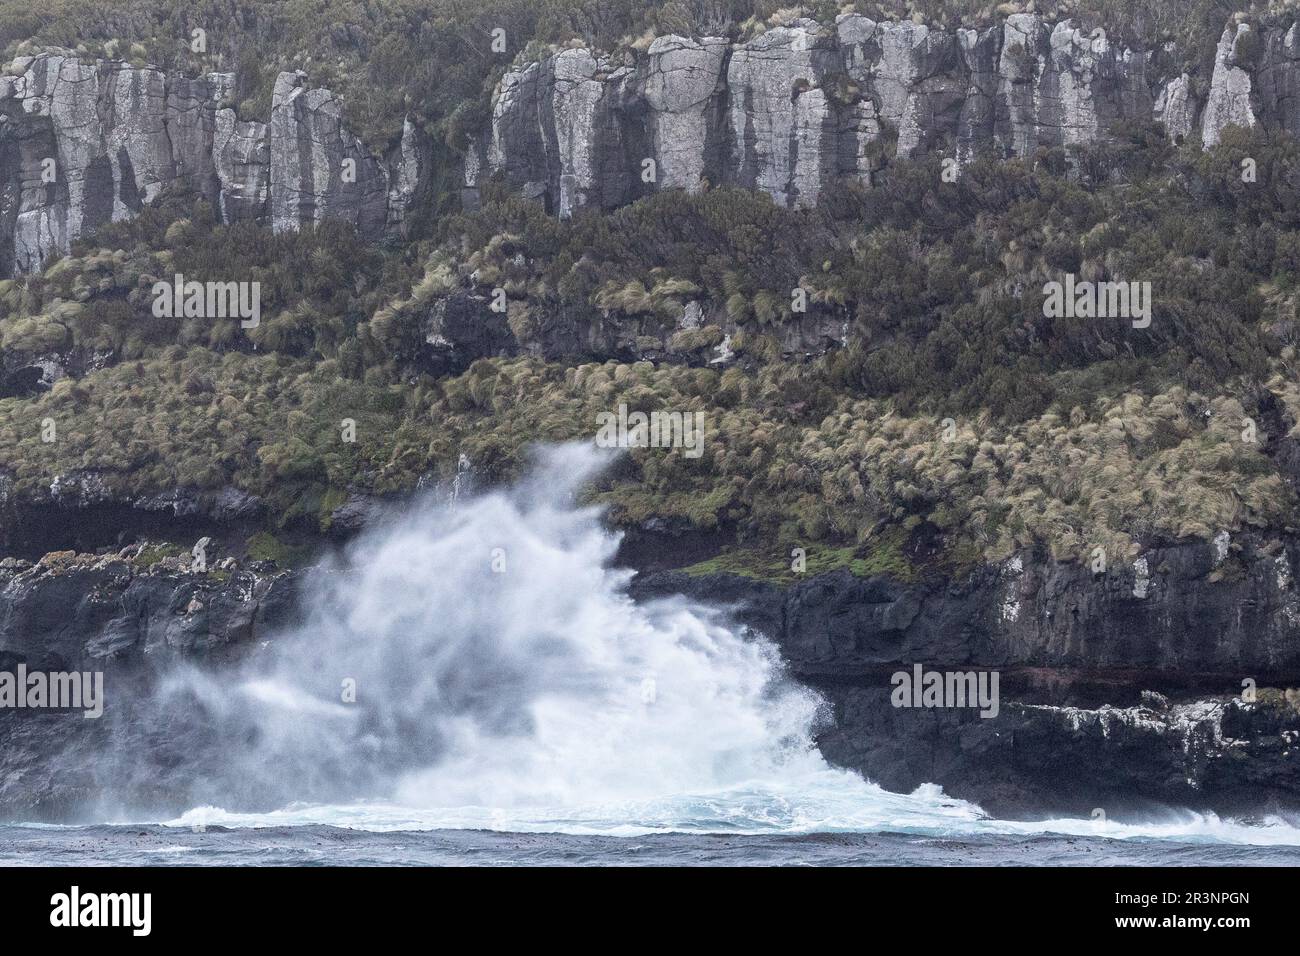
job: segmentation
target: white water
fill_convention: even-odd
[[[1139,827],[1072,819],[1030,824],[991,820],[978,808],[926,785],[912,794],[893,794],[823,761],[812,740],[825,706],[816,695],[785,677],[774,646],[731,625],[721,612],[679,599],[635,604],[623,593],[629,574],[609,567],[618,540],[601,528],[596,512],[573,505],[574,491],[604,463],[591,449],[570,446],[549,451],[533,477],[512,491],[439,505],[429,502],[370,533],[348,554],[348,573],[328,573],[310,598],[311,618],[300,631],[275,640],[239,681],[178,672],[166,695],[176,707],[201,706],[220,743],[192,781],[196,807],[170,824],[242,827],[323,824],[381,831],[461,828],[622,835],[662,832],[792,833],[842,831],[953,835],[1059,833],[1261,844],[1300,844],[1300,831],[1278,820],[1256,827],[1189,813]],[[355,680],[356,702],[342,701],[343,681]]]

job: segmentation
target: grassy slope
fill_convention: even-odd
[[[385,493],[410,488],[424,475],[450,476],[463,453],[490,479],[509,479],[533,442],[591,436],[597,414],[619,405],[705,412],[709,445],[699,461],[642,449],[595,494],[623,525],[662,515],[737,531],[743,552],[718,557],[718,568],[776,574],[794,547],[808,547],[810,566],[915,573],[907,542],[937,534],[951,568],[1041,542],[1063,557],[1131,553],[1141,539],[1211,536],[1222,528],[1285,527],[1295,502],[1270,453],[1300,418],[1291,337],[1300,246],[1296,143],[1256,134],[1231,135],[1212,153],[1170,148],[1155,129],[1131,128],[1109,149],[1084,152],[1069,172],[1063,154],[972,167],[957,184],[942,184],[934,158],[894,165],[882,190],[845,189],[817,211],[781,211],[764,197],[722,188],[694,197],[666,193],[610,215],[555,222],[534,205],[489,189],[482,212],[441,218],[436,231],[401,247],[369,247],[338,227],[281,237],[251,226],[220,227],[202,205],[174,196],[132,222],[115,224],[36,277],[0,284],[0,348],[20,357],[70,349],[94,357],[94,370],[37,398],[0,400],[0,458],[19,498],[40,496],[56,475],[92,469],[119,495],[231,484],[268,497],[280,523],[304,517],[322,525],[350,490]],[[741,366],[730,370],[607,363],[567,367],[524,358],[488,360],[440,381],[417,371],[429,305],[448,290],[501,284],[520,312],[599,307],[612,314],[671,323],[689,298],[710,297],[742,325]],[[1043,319],[1039,288],[1061,272],[1152,278],[1159,307],[1151,332],[1136,337],[1123,324]],[[149,312],[148,285],[175,270],[197,279],[239,276],[262,282],[264,325],[248,338],[231,322],[155,320]],[[773,345],[795,284],[851,320],[857,345],[808,364],[781,361]],[[246,34],[274,47],[293,30],[263,24]],[[1241,441],[1243,418],[1260,422],[1273,444]],[[1245,186],[1237,173],[1243,155],[1258,160],[1259,183]],[[394,24],[420,5],[384,5]],[[40,441],[46,418],[57,423],[58,442]],[[357,442],[340,440],[345,418],[356,421]]]

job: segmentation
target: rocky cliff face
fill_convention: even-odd
[[[1231,23],[1199,79],[1177,69],[1174,48],[1135,49],[1115,44],[1101,28],[1086,31],[1073,19],[1053,24],[1034,14],[1016,14],[987,30],[940,30],[909,22],[879,22],[848,13],[831,25],[797,19],[740,44],[717,38],[659,37],[637,58],[617,61],[575,48],[507,72],[495,94],[485,157],[475,153],[466,180],[472,191],[482,173],[500,171],[513,186],[565,217],[581,206],[614,207],[653,190],[727,183],[761,189],[786,206],[812,206],[828,183],[845,178],[868,183],[887,158],[937,150],[963,164],[982,152],[1004,157],[1104,142],[1116,121],[1162,122],[1172,139],[1199,134],[1205,146],[1216,144],[1228,125],[1300,129],[1300,40],[1297,32]]]
[[[386,157],[375,157],[343,127],[338,101],[328,90],[310,89],[301,73],[280,74],[268,123],[242,121],[225,104],[233,88],[233,75],[215,73],[194,79],[115,61],[91,61],[58,52],[19,58],[0,82],[0,270],[6,276],[38,270],[44,261],[99,225],[128,218],[173,185],[214,202],[226,221],[263,220],[278,230],[335,219],[351,222],[371,238],[400,225],[415,194],[424,155],[414,126],[408,123],[400,144]]]
[[[565,217],[582,207],[613,208],[660,189],[732,184],[764,190],[786,206],[812,206],[829,184],[847,178],[868,184],[889,158],[936,150],[964,164],[983,151],[1007,157],[1104,141],[1117,120],[1161,121],[1171,136],[1217,143],[1225,126],[1262,124],[1300,132],[1300,32],[1231,22],[1198,77],[1179,70],[1173,48],[1131,49],[1070,19],[1052,24],[1033,14],[1015,14],[987,30],[945,30],[848,14],[829,24],[799,18],[741,43],[721,38],[657,37],[642,54],[600,54],[578,47],[508,70],[493,95],[491,119],[464,161],[465,202],[474,205],[481,176],[499,171],[511,185]],[[394,148],[379,156],[345,129],[338,100],[329,90],[311,88],[301,72],[279,75],[269,117],[241,121],[230,107],[234,75],[217,72],[194,78],[114,61],[49,52],[16,60],[0,83],[0,267],[6,275],[29,272],[99,224],[128,217],[173,185],[212,200],[227,221],[258,219],[281,231],[334,218],[352,223],[370,237],[401,228],[430,169],[431,155],[411,122]]]
[[[554,361],[581,361],[612,358],[621,361],[652,361],[719,367],[737,358],[731,342],[743,326],[727,314],[724,303],[695,300],[687,301],[675,321],[647,315],[628,315],[588,306],[528,305],[527,322],[511,322],[509,313],[492,312],[486,294],[460,291],[432,302],[423,318],[426,348],[413,362],[432,374],[462,371],[475,359],[500,355],[532,354]],[[808,310],[769,330],[784,357],[807,357],[847,344],[850,320],[843,309],[813,304]]]
[[[6,817],[57,819],[91,804],[102,795],[102,773],[132,781],[133,792],[145,800],[175,794],[186,771],[186,757],[202,728],[190,725],[183,707],[165,729],[130,719],[133,708],[157,697],[159,675],[182,660],[216,666],[245,654],[293,616],[300,575],[253,567],[191,571],[188,557],[156,557],[147,547],[133,546],[101,554],[51,553],[34,566],[9,557],[0,563],[0,668],[12,673],[21,664],[32,670],[102,672],[106,696],[117,705],[116,719],[106,706],[104,719],[85,719],[79,711],[0,709],[0,738],[6,742],[0,764],[0,804]],[[105,767],[102,756],[129,734],[133,766]]]
[[[1182,544],[1152,549],[1131,564],[1094,575],[1090,568],[1019,557],[960,579],[937,578],[909,583],[837,572],[783,585],[729,576],[694,577],[674,571],[643,574],[636,587],[637,594],[682,593],[733,606],[751,627],[774,638],[797,677],[819,688],[835,711],[819,742],[828,757],[893,789],[908,790],[930,780],[1001,813],[1118,811],[1142,801],[1237,811],[1300,805],[1300,693],[1285,691],[1300,684],[1300,593],[1291,570],[1300,556],[1297,540],[1248,537],[1232,542],[1221,536],[1214,544]],[[891,675],[917,666],[940,671],[996,671],[1000,677],[1000,709],[991,719],[969,708],[899,708],[891,703]]]
[[[755,583],[738,577],[709,578],[700,596],[743,602],[749,623],[777,637],[796,670],[805,676],[862,676],[899,663],[943,663],[990,668],[1088,668],[1146,673],[1161,681],[1213,676],[1239,690],[1248,677],[1260,685],[1269,680],[1300,678],[1300,588],[1292,571],[1300,557],[1300,540],[1244,538],[1235,544],[1222,535],[1215,542],[1178,544],[1150,549],[1132,562],[1095,574],[1088,565],[1052,562],[1026,554],[958,579],[935,578],[908,583],[881,577],[860,578],[844,570],[802,581],[792,574],[789,586]],[[696,594],[701,579],[664,571],[648,577],[645,585]]]
[[[1230,125],[1253,126],[1256,119],[1251,103],[1252,79],[1239,53],[1241,47],[1253,40],[1253,33],[1245,23],[1225,29],[1217,47],[1210,90],[1206,100],[1202,122],[1202,140],[1207,147],[1217,143],[1224,128]],[[1289,126],[1284,108],[1279,124],[1285,128]],[[1284,105],[1275,101],[1274,106]]]
[[[1300,540],[1245,536],[1241,540],[1154,548],[1133,564],[1102,573],[1025,557],[953,579],[938,576],[909,582],[837,572],[787,583],[647,570],[632,585],[634,598],[680,593],[733,608],[741,621],[777,642],[795,678],[816,688],[832,706],[818,743],[830,761],[861,771],[889,789],[905,791],[929,781],[1001,815],[1122,813],[1167,804],[1241,813],[1300,807],[1300,592],[1288,569],[1300,554]],[[78,713],[0,709],[0,817],[59,819],[92,807],[110,774],[121,794],[174,811],[187,797],[188,771],[209,730],[182,700],[163,727],[140,715],[157,712],[167,676],[179,663],[218,669],[249,660],[300,619],[305,573],[224,559],[196,572],[185,553],[162,557],[153,545],[91,553],[53,552],[34,564],[10,558],[0,563],[0,670],[101,671],[112,696],[102,719],[85,721]],[[1000,679],[997,714],[987,718],[971,707],[899,708],[891,700],[893,673],[919,665],[929,670],[998,672]],[[644,554],[681,556],[681,545],[660,532],[641,542]],[[105,751],[134,755],[131,766],[103,766]]]

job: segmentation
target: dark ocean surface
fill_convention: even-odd
[[[85,827],[0,826],[0,865],[287,866],[567,866],[582,865],[643,866],[899,866],[1088,866],[1167,865],[1300,866],[1300,847],[1236,845],[1216,842],[1058,835],[934,837],[900,833],[816,833],[791,835],[658,834],[630,837],[454,830],[374,832],[321,825],[251,828],[98,825]]]

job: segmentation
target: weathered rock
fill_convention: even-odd
[[[480,296],[457,294],[434,300],[424,325],[424,330],[431,371],[442,372],[464,369],[475,359],[497,355],[505,352],[514,353],[520,348],[507,323],[506,316],[491,309],[488,300]]]
[[[17,60],[0,85],[0,271],[6,275],[37,271],[52,254],[66,252],[71,242],[106,223],[132,217],[171,186],[215,203],[224,221],[269,219],[278,230],[335,218],[351,222],[369,237],[400,226],[425,171],[419,138],[410,123],[387,162],[379,162],[343,128],[338,100],[327,90],[308,90],[300,74],[280,75],[270,124],[240,121],[232,109],[222,107],[233,89],[233,74],[215,73],[195,78],[111,60],[88,60],[60,51]]]
[[[1263,48],[1257,76],[1258,94],[1263,113],[1274,121],[1278,127],[1294,135],[1300,135],[1300,22],[1283,32],[1279,30],[1267,31],[1263,37]]]
[[[584,206],[609,208],[634,199],[632,170],[641,137],[639,125],[622,119],[626,89],[633,72],[578,47],[505,75],[494,97],[492,126],[487,158],[492,169],[504,171],[508,180],[526,195],[544,198],[549,209],[565,219]]]
[[[487,148],[478,138],[470,137],[466,149],[461,172],[461,205],[465,211],[477,211],[480,207],[480,180],[487,169]]]
[[[1174,143],[1181,143],[1196,127],[1198,108],[1190,77],[1186,72],[1181,75],[1167,82],[1161,90],[1154,104],[1154,114],[1156,119],[1164,125],[1167,134]]]
[[[159,676],[178,661],[215,665],[244,657],[296,615],[301,575],[292,573],[259,574],[245,570],[219,575],[160,570],[163,561],[146,568],[115,556],[75,555],[28,568],[0,567],[0,668],[11,671],[20,664],[32,670],[96,672],[102,675],[102,715],[88,720],[79,711],[0,709],[0,735],[6,742],[0,762],[0,816],[55,819],[85,809],[101,796],[105,776],[122,781],[124,793],[145,798],[155,790],[175,796],[184,782],[171,776],[193,759],[205,720],[192,699],[181,700],[173,713],[166,710],[166,695],[159,690]],[[113,762],[124,734],[135,756],[126,767]],[[166,711],[165,729],[136,712],[137,708]]]
[[[1051,24],[1036,14],[1012,14],[999,27],[951,31],[845,13],[830,27],[799,18],[739,44],[716,38],[658,37],[636,62],[575,47],[507,72],[494,93],[491,123],[466,151],[463,202],[473,208],[483,171],[501,171],[512,186],[565,217],[584,207],[611,209],[657,189],[698,190],[703,183],[731,183],[764,190],[785,206],[811,205],[839,177],[867,183],[889,158],[939,150],[965,164],[983,150],[1024,157],[1043,147],[1072,148],[1105,141],[1117,120],[1161,121],[1175,141],[1199,128],[1206,146],[1216,144],[1225,126],[1262,123],[1295,133],[1300,129],[1300,35],[1297,28],[1230,24],[1219,43],[1203,109],[1192,72],[1172,72],[1176,51],[1119,48],[1100,29],[1086,30],[1074,19]],[[269,221],[278,231],[337,217],[370,236],[401,230],[430,175],[428,147],[412,121],[387,153],[373,153],[345,129],[337,97],[295,73],[280,74],[268,122],[241,121],[230,108],[234,75],[219,72],[196,78],[56,51],[17,59],[0,85],[0,269],[6,274],[29,272],[98,225],[133,215],[172,184],[215,202],[224,221]]]
[[[596,58],[586,49],[571,49],[553,58],[547,87],[553,108],[558,165],[557,212],[563,219],[582,206],[610,207],[626,201],[629,195],[621,125],[616,115],[625,83],[631,72],[624,68],[613,70],[608,61]]]
[[[1155,104],[1146,80],[1147,53],[1116,49],[1100,28],[1086,35],[1074,20],[1063,21],[1050,28],[1036,15],[1018,14],[1007,18],[1000,63],[999,113],[995,135],[1013,155],[1027,156],[1040,147],[1086,145],[1103,140],[1110,125],[1120,118],[1152,119]]]
[[[1094,817],[1101,833],[1107,820],[1175,805],[1234,814],[1249,814],[1295,807],[1300,800],[1300,713],[1271,701],[1281,695],[1270,690],[1267,703],[1248,703],[1226,696],[1191,695],[1158,711],[1144,706],[1082,707],[1064,704],[1024,702],[1007,693],[1005,673],[998,716],[986,720],[974,709],[893,707],[888,686],[824,685],[821,689],[831,704],[836,720],[817,740],[822,751],[834,763],[857,769],[888,789],[907,792],[924,783],[940,783],[949,795],[975,800],[988,812],[1008,816],[1062,814]]]
[[[270,159],[267,123],[239,120],[234,109],[228,107],[215,110],[213,117],[214,128],[212,149],[213,163],[219,182],[219,212],[224,222],[263,221],[267,215],[270,179]],[[220,88],[233,85],[233,74],[212,74]]]
[[[197,79],[164,75],[166,94],[165,132],[171,148],[174,167],[174,178],[180,187],[210,201],[216,201],[223,189],[217,170],[214,143],[217,126],[214,105],[224,94],[226,87],[217,78],[221,74],[209,74]]]
[[[734,49],[726,73],[731,102],[727,118],[731,159],[725,172],[728,181],[767,192],[784,206],[815,205],[822,186],[838,176],[838,120],[823,83],[838,68],[835,50],[814,21],[800,20],[787,27],[777,27]]]
[[[644,80],[644,96],[649,108],[650,140],[653,157],[657,163],[659,188],[680,188],[696,192],[704,179],[712,177],[717,181],[720,158],[720,115],[723,69],[728,47],[726,39],[713,37],[697,40],[674,36],[657,37],[648,50],[648,74]]]
[[[507,181],[526,195],[546,194],[550,178],[543,141],[544,104],[541,99],[542,64],[533,62],[520,69],[508,70],[498,84],[493,97],[491,127],[486,149],[486,159],[490,169],[503,173]],[[477,175],[472,184],[477,187]]]
[[[1241,540],[1238,574],[1210,579],[1217,558],[1210,544],[1178,545],[1149,552],[1146,597],[1136,597],[1132,567],[1093,576],[1088,569],[1051,564],[980,569],[962,581],[927,580],[908,584],[838,572],[782,588],[731,576],[696,577],[663,572],[643,574],[632,589],[635,598],[678,592],[737,607],[740,618],[777,642],[795,677],[818,688],[834,714],[817,739],[830,761],[859,770],[889,789],[907,791],[928,781],[1001,815],[1125,810],[1163,802],[1230,813],[1300,805],[1300,712],[1294,687],[1300,674],[1295,586],[1265,541]],[[0,813],[56,817],[88,798],[78,774],[91,768],[111,777],[124,794],[139,787],[163,800],[185,799],[195,757],[187,743],[203,715],[181,708],[156,742],[168,751],[134,769],[104,766],[96,734],[136,735],[143,755],[160,702],[159,677],[177,662],[212,668],[247,662],[277,630],[300,620],[302,574],[261,574],[258,563],[226,575],[193,573],[181,558],[147,565],[129,550],[97,555],[62,552],[31,562],[0,562],[0,666],[104,671],[109,703],[102,722],[65,714],[0,711]],[[986,718],[974,707],[897,707],[891,699],[892,673],[920,663],[930,670],[996,670],[1001,675],[997,713]],[[345,524],[373,512],[374,502],[357,498],[337,514]],[[1242,674],[1259,683],[1254,696],[1240,694]],[[1289,539],[1279,553],[1292,561],[1298,545]],[[56,757],[66,774],[42,772]],[[646,529],[661,542],[671,528]]]
[[[30,58],[23,73],[0,82],[0,139],[5,140],[6,196],[0,217],[12,242],[5,263],[9,271],[36,271],[52,253],[66,251],[71,240],[107,222],[130,218],[174,181],[211,199],[215,192],[209,86],[206,80],[171,79],[159,69],[131,67],[116,61],[85,61],[70,55],[51,53]]]
[[[1240,688],[1240,680],[1300,679],[1300,593],[1291,570],[1300,562],[1300,541],[1288,539],[1277,553],[1264,542],[1242,539],[1229,575],[1216,565],[1213,545],[1198,542],[1151,549],[1135,562],[1094,575],[1087,566],[1017,558],[956,581],[937,579],[909,584],[883,578],[859,578],[844,570],[779,587],[736,579],[723,584],[711,579],[702,595],[731,593],[746,603],[749,622],[777,638],[798,673],[864,674],[898,662],[964,663],[986,667],[1078,667],[1138,669],[1169,675],[1216,674]],[[691,578],[669,575],[645,583],[695,593]]]
[[[258,517],[264,509],[264,503],[261,498],[233,487],[225,487],[218,492],[212,502],[210,512],[213,520],[224,523],[248,520]]]
[[[1224,128],[1231,125],[1249,127],[1255,125],[1256,117],[1251,103],[1252,83],[1251,76],[1238,61],[1238,49],[1254,40],[1250,25],[1243,23],[1225,28],[1217,47],[1212,77],[1202,120],[1202,139],[1204,147],[1208,148],[1218,143]],[[1280,77],[1275,77],[1274,84],[1280,83]]]
[[[928,145],[951,140],[969,85],[966,64],[960,54],[957,36],[908,21],[876,23],[856,14],[839,17],[836,28],[848,77],[874,97],[880,118],[897,132],[896,153],[908,157]]]
[[[379,162],[365,150],[363,144],[344,129],[340,101],[328,90],[307,88],[304,73],[281,73],[275,83],[271,116],[267,133],[270,157],[270,223],[275,232],[290,231],[334,218],[354,224],[363,235],[374,237],[382,233],[388,218],[386,177]]]
[[[742,328],[727,312],[724,303],[711,303],[707,309],[699,302],[686,303],[682,322],[670,323],[653,313],[629,314],[582,305],[511,301],[506,314],[492,310],[490,298],[465,289],[432,301],[423,322],[425,344],[419,355],[400,357],[428,373],[441,374],[465,369],[474,359],[505,355],[534,355],[553,361],[579,361],[614,358],[621,361],[650,360],[692,365],[721,364],[734,358],[728,340]],[[850,318],[843,309],[812,303],[808,310],[771,329],[770,335],[783,355],[805,357],[846,345]]]
[[[382,519],[385,514],[385,502],[377,496],[353,493],[349,495],[345,503],[331,513],[330,532],[335,535],[346,536],[358,533],[367,526]]]
[[[1300,29],[1231,25],[1200,76],[1213,75],[1203,104],[1194,71],[1185,71],[1171,43],[1148,49],[1115,44],[1102,27],[1087,27],[1074,18],[1052,23],[1033,13],[1014,13],[995,27],[949,31],[907,21],[882,23],[852,12],[837,17],[832,29],[809,19],[794,19],[743,42],[663,36],[653,41],[633,70],[585,49],[571,49],[508,71],[495,92],[491,122],[465,161],[465,202],[473,206],[482,170],[500,171],[511,185],[564,217],[584,206],[610,208],[661,188],[698,189],[703,181],[761,189],[786,206],[811,206],[832,181],[845,177],[869,184],[888,159],[938,150],[964,164],[985,150],[1002,157],[1029,157],[1042,148],[1070,150],[1107,142],[1117,124],[1161,122],[1176,143],[1196,130],[1212,145],[1225,125],[1263,122],[1285,130],[1300,130]],[[642,182],[645,160],[653,160],[656,177]]]
[[[1147,800],[1231,810],[1300,803],[1300,712],[1261,691],[1258,702],[1240,699],[1244,687],[1293,687],[1300,682],[1300,591],[1290,570],[1300,558],[1300,541],[1244,538],[1221,561],[1212,543],[1190,543],[1152,549],[1136,563],[1095,575],[1086,567],[1020,559],[952,581],[941,577],[907,583],[881,577],[859,578],[844,570],[780,586],[727,575],[694,576],[664,571],[641,574],[632,591],[639,598],[675,592],[735,608],[743,622],[776,641],[796,677],[817,687],[831,702],[835,719],[818,740],[827,757],[897,791],[931,781],[1000,813],[1079,811]],[[900,709],[891,704],[892,674],[921,664],[928,670],[991,670],[1001,674],[998,716],[985,719],[971,708]]]
[[[228,579],[189,572],[189,558],[183,561],[186,570],[176,574],[147,573],[153,570],[113,556],[88,564],[72,551],[53,554],[28,571],[0,571],[0,654],[25,660],[34,666],[44,662],[74,669],[127,656],[139,662],[145,654],[232,646],[253,639],[257,622],[264,618],[262,603],[271,591],[297,580],[291,573],[263,577],[243,571]]]
[[[404,120],[401,138],[389,162],[390,174],[387,199],[387,229],[400,231],[406,220],[408,211],[414,203],[422,178],[425,151],[422,147],[419,132],[409,117]]]
[[[983,149],[988,148],[994,143],[1000,75],[998,69],[1003,32],[995,26],[981,32],[973,30],[957,30],[958,45],[968,77],[968,87],[958,120],[957,137],[957,161],[962,164],[968,163]]]

